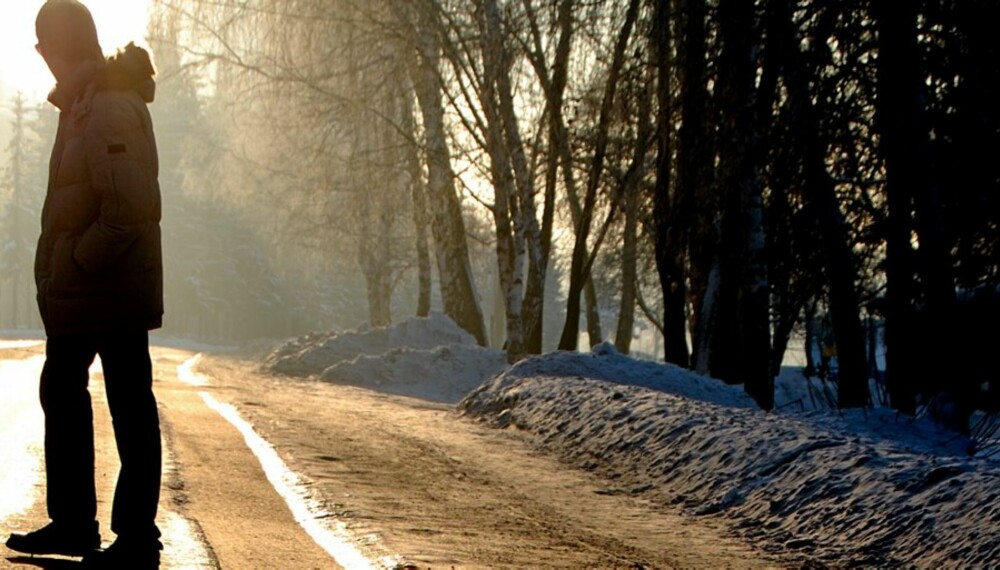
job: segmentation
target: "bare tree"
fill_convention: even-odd
[[[641,6],[641,0],[630,0],[622,26],[617,38],[609,69],[599,113],[594,154],[590,166],[587,186],[582,208],[582,216],[576,224],[576,239],[572,256],[568,297],[567,316],[559,346],[560,350],[577,350],[579,331],[580,297],[593,260],[588,244],[592,222],[606,157],[608,133],[611,123],[611,114],[618,88],[618,81]]]
[[[412,76],[414,88],[421,111],[428,176],[427,195],[433,222],[432,229],[435,239],[439,275],[446,314],[474,336],[481,345],[488,346],[488,338],[472,275],[461,207],[455,188],[455,175],[451,165],[451,154],[447,140],[441,71],[440,13],[437,4],[431,0],[421,0],[408,7],[395,3],[396,12],[405,16],[417,50]]]
[[[229,104],[242,110],[240,129],[248,130],[247,117],[258,121],[254,126],[269,132],[262,140],[282,140],[284,147],[250,145],[236,154],[270,172],[273,192],[274,202],[305,242],[320,247],[353,247],[366,280],[371,322],[385,324],[390,318],[391,295],[402,274],[415,264],[418,269],[418,314],[428,314],[430,307],[428,228],[434,236],[443,311],[484,344],[486,336],[470,264],[461,203],[456,190],[446,132],[439,69],[440,50],[434,25],[423,25],[435,17],[430,1],[422,6],[385,1],[359,5],[350,1],[320,2],[309,0],[261,5],[232,5],[189,0],[161,0],[169,8],[182,12],[203,36],[189,41],[188,56],[216,69],[214,83],[226,82],[227,95],[250,92],[251,98],[236,98]],[[419,122],[415,116],[414,99],[419,107]]]

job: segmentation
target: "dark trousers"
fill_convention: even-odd
[[[45,363],[40,382],[40,397],[45,416],[45,456],[47,483],[47,505],[50,518],[58,522],[83,522],[96,520],[95,463],[93,413],[89,390],[89,368],[99,354],[103,365],[106,390],[121,466],[114,498],[111,529],[119,536],[160,537],[155,523],[161,480],[161,446],[158,412],[152,388],[152,367],[146,330],[119,333],[73,335],[50,337],[47,342]]]

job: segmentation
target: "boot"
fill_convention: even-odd
[[[119,537],[111,546],[104,550],[92,552],[83,557],[82,567],[90,569],[121,569],[137,570],[158,569],[160,560],[160,551],[164,548],[159,540],[146,538],[142,539],[136,538]]]
[[[9,549],[26,554],[41,555],[55,554],[69,556],[83,556],[98,549],[101,543],[97,520],[83,523],[52,522],[42,528],[25,534],[21,533],[14,533],[8,538],[6,545]]]

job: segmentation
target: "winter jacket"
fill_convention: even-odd
[[[39,307],[48,336],[129,330],[150,330],[161,327],[163,310],[162,263],[160,222],[161,212],[156,143],[147,104],[153,101],[155,90],[152,65],[146,52],[132,45],[106,62],[83,62],[68,79],[61,80],[48,98],[61,112],[57,136],[51,156],[49,182],[42,215],[42,230],[36,253],[35,272]]]

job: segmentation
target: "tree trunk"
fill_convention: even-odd
[[[673,0],[655,0],[654,25],[651,30],[658,76],[657,86],[658,112],[657,162],[656,185],[654,195],[654,216],[656,247],[656,260],[664,303],[663,326],[665,361],[687,368],[691,364],[687,336],[688,320],[686,306],[688,300],[685,274],[690,218],[690,198],[694,180],[679,180],[671,197],[672,153],[671,143],[673,99],[670,90],[671,47],[670,26],[670,4],[677,4],[682,12],[690,11],[690,2],[677,2]],[[683,42],[680,47],[684,81],[693,80],[694,85],[686,83],[682,86],[683,120],[679,153],[688,152],[680,159],[689,162],[694,143],[691,138],[701,127],[704,116],[698,116],[699,109],[703,108],[704,95],[696,102],[691,95],[699,92],[697,86],[703,79],[704,50],[698,54],[702,67],[688,62]],[[698,28],[703,35],[704,17],[694,31],[686,30],[697,38]]]
[[[389,327],[392,323],[391,314],[391,284],[386,275],[382,274],[373,275],[367,287],[369,310],[369,324],[375,328]]]
[[[546,192],[546,208],[543,218],[542,240],[545,260],[550,257],[555,194],[556,171],[561,170],[573,225],[577,228],[581,226],[584,216],[575,178],[573,151],[563,109],[565,91],[567,83],[575,18],[576,0],[561,0],[558,9],[558,25],[560,34],[551,76],[544,60],[544,47],[541,32],[536,23],[531,0],[522,0],[532,28],[534,48],[528,55],[545,92],[547,113],[550,121],[550,143],[553,154],[550,160],[550,172],[547,179]],[[588,273],[583,286],[590,344],[596,347],[603,339],[596,289]],[[542,331],[539,327],[530,334],[541,347]],[[579,319],[580,305],[577,301],[575,327],[579,331]],[[571,318],[567,311],[567,321]]]
[[[636,117],[638,123],[636,134],[632,161],[624,176],[620,198],[624,203],[625,223],[622,256],[622,291],[615,345],[622,354],[630,354],[634,330],[635,312],[637,302],[638,254],[639,193],[642,181],[646,176],[646,165],[652,140],[656,130],[655,125],[651,122],[654,90],[651,84],[640,88]],[[662,125],[665,133],[666,127],[665,121]],[[663,75],[663,84],[667,76]],[[658,171],[658,176],[665,174]]]
[[[778,321],[774,331],[772,353],[771,373],[773,377],[779,376],[788,347],[791,335],[796,321],[792,319],[786,317]]]
[[[414,223],[418,272],[418,298],[416,316],[423,318],[431,316],[432,272],[430,254],[430,246],[427,195],[418,148],[415,143],[407,146],[405,151],[408,164]],[[398,94],[402,102],[402,118],[401,125],[406,136],[413,141],[417,141],[417,131],[414,119],[414,111],[411,96],[404,92]]]
[[[416,316],[423,318],[429,317],[431,313],[432,277],[428,224],[426,192],[422,180],[417,179],[412,182],[413,203],[416,238],[416,247],[418,270],[418,298]]]
[[[549,254],[545,252],[548,248],[543,246],[542,262],[544,267],[537,267],[529,261],[528,276],[525,294],[525,311],[524,334],[525,338],[524,353],[531,355],[537,355],[542,353],[543,349],[545,300],[549,258]],[[546,240],[551,241],[551,230],[542,233],[541,241],[544,245]],[[554,207],[550,207],[547,201],[545,211],[554,211]],[[532,301],[528,307],[528,300]]]
[[[585,311],[587,326],[587,331],[590,348],[594,348],[604,341],[604,336],[600,311],[600,305],[596,287],[590,275],[588,274],[584,283],[584,292]]]
[[[876,105],[881,150],[886,163],[886,189],[888,205],[888,232],[886,262],[887,286],[886,335],[887,383],[891,404],[895,409],[911,415],[916,413],[917,383],[921,373],[917,364],[918,348],[915,311],[913,305],[916,295],[912,230],[913,189],[920,184],[919,159],[915,142],[920,136],[913,119],[919,114],[919,103],[913,78],[917,74],[916,33],[918,4],[875,0],[872,5],[878,31],[878,95]]]
[[[921,394],[931,400],[944,393],[956,402],[956,410],[931,406],[931,412],[948,427],[967,433],[969,416],[975,407],[968,383],[949,381],[948,359],[938,355],[955,353],[950,320],[956,299],[950,248],[945,231],[940,190],[932,169],[931,133],[924,104],[926,87],[921,69],[921,56],[918,41],[919,4],[889,5],[883,0],[873,2],[879,35],[877,116],[886,168],[890,236],[887,257],[888,291],[887,337],[887,382],[893,406],[907,413],[916,411],[916,395]],[[919,245],[914,257],[911,236],[915,227]],[[917,298],[923,303],[919,318],[913,307]],[[919,272],[919,290],[912,279]]]
[[[359,225],[358,262],[365,280],[370,326],[377,328],[391,325],[391,296],[390,253],[392,218],[391,210],[380,199],[397,191],[392,186],[398,178],[391,175],[375,175],[372,157],[387,151],[391,134],[387,136],[386,127],[379,123],[368,113],[358,113],[349,163],[353,190],[359,195]]]
[[[507,146],[513,170],[516,194],[511,198],[517,206],[511,213],[516,216],[515,233],[519,241],[520,255],[516,262],[520,264],[517,275],[521,281],[520,290],[523,295],[522,308],[522,320],[517,354],[511,356],[519,360],[526,354],[527,332],[542,322],[546,278],[548,270],[548,257],[543,247],[542,236],[537,217],[534,182],[529,169],[516,112],[510,76],[511,63],[502,40],[500,21],[500,11],[495,0],[485,0],[487,7],[487,19],[494,31],[490,35],[494,49],[498,50],[501,56],[496,81],[505,142]],[[524,261],[526,255],[528,264],[527,279],[525,284]]]
[[[504,188],[497,188],[498,198],[495,208],[498,236],[498,256],[502,242],[506,242],[509,238],[498,233],[510,231],[510,219],[513,219],[513,244],[515,255],[506,264],[513,263],[510,274],[503,273],[505,262],[501,262],[501,279],[507,292],[508,358],[514,363],[526,354],[526,323],[541,323],[547,262],[543,255],[542,240],[536,213],[533,178],[530,173],[516,112],[510,75],[511,61],[504,44],[500,9],[496,0],[482,0],[483,76],[481,87],[484,111],[487,117],[487,138],[493,169],[494,184]],[[524,288],[525,254],[530,265],[529,278],[533,281]],[[509,220],[506,212],[500,212],[503,207],[509,208]]]
[[[540,235],[541,267],[529,266],[529,278],[526,295],[530,298],[536,298],[536,288],[542,288],[537,307],[526,321],[526,349],[529,354],[539,354],[543,351],[545,288],[547,278],[540,281],[533,273],[543,268],[547,271],[551,258],[551,248],[555,214],[556,194],[560,166],[562,162],[567,192],[575,198],[575,187],[572,169],[572,160],[563,115],[564,94],[568,79],[568,72],[574,28],[574,0],[561,0],[558,9],[559,38],[550,75],[544,56],[545,50],[541,31],[538,25],[532,0],[522,0],[532,30],[533,50],[528,55],[542,85],[546,100],[546,115],[549,120],[548,128],[549,150],[545,189],[545,198]],[[575,218],[577,209],[572,209]]]
[[[793,25],[793,7],[788,0],[772,0],[779,11],[772,28],[778,53],[788,56],[785,74],[787,85],[791,124],[798,126],[796,141],[803,154],[805,186],[803,192],[807,210],[820,229],[829,280],[830,310],[833,324],[839,369],[838,407],[843,408],[867,407],[870,403],[864,329],[860,317],[860,303],[856,286],[858,270],[849,239],[846,220],[838,201],[835,184],[826,167],[827,149],[821,138],[822,126],[810,93],[798,40]]]
[[[626,202],[625,209],[625,224],[622,254],[622,291],[615,345],[619,352],[623,354],[630,354],[635,322],[637,267],[637,224],[638,208],[637,189],[629,188],[624,198]]]
[[[707,362],[698,351],[707,349],[712,331],[701,315],[713,313],[714,308],[703,308],[706,299],[715,300],[706,294],[709,288],[709,277],[717,260],[718,239],[717,216],[719,209],[718,197],[709,181],[714,149],[711,134],[715,126],[710,118],[710,98],[707,90],[706,31],[706,0],[679,0],[679,12],[682,18],[683,40],[678,43],[679,67],[682,73],[680,93],[682,120],[677,148],[677,184],[675,190],[678,200],[675,217],[677,223],[684,231],[677,236],[688,251],[688,287],[686,303],[692,307],[689,322],[692,338],[692,352],[690,359],[695,368],[707,374]],[[676,355],[675,360],[681,360],[683,353],[667,346],[665,351]],[[679,300],[671,303],[675,315],[679,314]],[[675,331],[671,336],[677,338]]]
[[[540,237],[535,217],[533,192],[513,104],[513,94],[510,84],[506,51],[502,40],[501,17],[496,0],[483,0],[480,4],[480,28],[482,40],[483,74],[480,83],[480,98],[486,120],[486,146],[490,159],[495,198],[493,210],[497,237],[497,253],[500,281],[504,294],[507,329],[506,349],[509,362],[514,363],[525,355],[524,300],[524,275],[529,237],[532,244],[532,263],[536,270],[543,271],[540,262]],[[539,305],[534,298],[531,309],[536,311]]]
[[[588,241],[597,195],[605,163],[608,141],[608,132],[611,122],[613,108],[618,88],[618,82],[625,59],[625,55],[641,6],[641,0],[631,0],[626,14],[625,21],[617,39],[601,106],[594,155],[590,170],[587,190],[582,209],[582,218],[577,225],[576,238],[571,263],[567,315],[559,346],[561,350],[575,351],[578,347],[579,327],[580,297],[589,276],[585,272],[588,259]],[[592,343],[601,332],[595,326],[597,319],[596,294],[588,302],[588,318]]]
[[[506,300],[505,293],[501,284],[499,262],[496,269],[492,290],[493,290],[493,303],[492,318],[490,322],[490,326],[491,346],[496,349],[503,350],[507,339],[506,306]]]
[[[718,307],[722,280],[720,262],[715,259],[706,274],[704,291],[700,303],[699,325],[702,332],[698,337],[698,344],[695,351],[694,370],[703,375],[708,375],[712,373],[711,365],[716,358],[713,353],[717,336],[712,331],[719,332],[721,328],[717,327],[719,311]]]
[[[883,381],[882,375],[878,365],[879,328],[875,318],[870,312],[866,319],[866,335],[868,356],[869,372],[869,377],[876,380],[877,385],[882,385]],[[876,402],[876,405],[881,405],[883,402]]]
[[[428,202],[432,216],[432,232],[435,239],[436,253],[444,312],[460,326],[474,336],[480,345],[487,346],[489,342],[481,308],[476,294],[460,201],[454,183],[455,175],[451,165],[451,154],[446,136],[442,87],[439,80],[440,44],[435,32],[438,27],[433,22],[437,16],[424,2],[416,9],[419,23],[415,26],[420,55],[416,66],[412,69],[414,86],[422,114],[428,167]]]
[[[805,329],[805,340],[804,344],[806,361],[806,366],[803,374],[808,378],[812,378],[816,376],[818,372],[818,367],[815,361],[814,353],[814,349],[817,345],[816,322],[816,304],[814,302],[809,305],[804,319]]]
[[[721,379],[732,382],[743,381],[746,391],[766,411],[773,407],[774,381],[771,375],[770,350],[769,294],[766,267],[762,191],[754,153],[758,140],[753,91],[757,70],[754,54],[754,4],[743,0],[722,0],[719,5],[720,32],[723,39],[723,50],[720,57],[718,89],[721,108],[726,115],[721,134],[720,189],[727,193],[723,216],[721,269],[722,285],[719,319],[734,321],[733,337],[713,348],[711,367]]]

